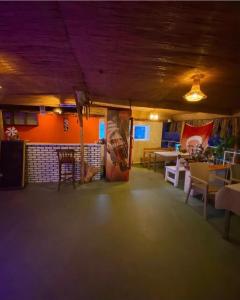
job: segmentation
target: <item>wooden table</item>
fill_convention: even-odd
[[[225,165],[221,164],[216,164],[218,165],[209,165],[209,171],[213,171],[224,170],[230,169],[231,165],[232,164],[223,164]]]
[[[154,154],[155,151],[166,151],[166,149],[162,150],[161,149],[163,148],[159,147],[154,147],[150,148],[144,148],[143,151],[143,155],[142,162],[144,167],[146,167],[150,168],[151,164],[151,155]]]
[[[182,157],[187,158],[191,157],[189,153],[184,153],[176,151],[157,151],[153,153],[155,154],[154,161],[154,168],[156,171],[156,167],[158,160],[164,162],[164,163],[169,162],[176,160],[179,155]]]
[[[215,207],[219,209],[224,209],[226,210],[225,217],[225,222],[223,238],[229,239],[230,224],[232,212],[233,213],[240,215],[240,183],[236,183],[238,184],[233,184],[222,187],[216,194],[215,199]]]
[[[175,158],[173,159],[175,159],[179,156],[177,155],[181,155],[181,157],[186,157],[186,158],[190,156],[190,154],[188,153],[184,153],[176,151],[158,151],[154,152],[156,156],[157,156],[161,157],[167,160]]]

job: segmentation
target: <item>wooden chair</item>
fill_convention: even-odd
[[[59,166],[59,173],[58,190],[60,190],[61,183],[64,182],[72,181],[73,186],[75,189],[75,156],[74,158],[75,151],[72,149],[58,149],[57,151]]]
[[[149,169],[154,168],[154,161],[155,163],[154,158],[154,153],[155,149],[154,151],[149,151],[147,154],[147,168]]]
[[[152,148],[154,147],[150,148],[144,148],[143,151],[142,163],[144,167],[148,167],[148,168],[150,167],[152,162],[153,162],[153,156],[154,152],[159,150],[161,148],[159,147]]]
[[[231,165],[230,170],[230,182],[231,184],[236,183],[240,183],[240,164],[234,164],[236,165]]]
[[[166,166],[165,169],[165,181],[169,181],[169,182],[173,183],[174,187],[177,187],[178,185],[180,172],[185,172],[185,168],[184,165],[185,159],[183,158],[179,155],[177,159],[176,164],[175,166]]]
[[[240,183],[240,164],[233,164],[233,166],[232,164],[228,170],[227,168],[227,171],[225,175],[225,178],[229,178],[228,181],[229,184]],[[219,176],[215,176],[219,179],[221,178]]]
[[[152,168],[156,169],[156,165],[160,165],[162,162],[156,156],[154,152],[159,151],[170,151],[174,149],[172,148],[167,148],[157,147],[154,147],[150,148],[144,148],[143,153],[142,163],[144,167],[150,168],[154,167]]]
[[[229,163],[233,164],[235,163],[235,159],[237,154],[237,152],[233,151],[224,151],[223,162],[223,164],[229,164]]]
[[[213,184],[209,181],[209,167],[207,163],[201,162],[197,162],[195,163],[191,163],[189,164],[190,168],[190,181],[191,179],[189,190],[186,198],[185,203],[188,203],[191,191],[192,190],[196,191],[203,195],[204,206],[203,211],[204,218],[207,219],[207,206],[208,198],[211,194],[214,195],[221,187],[222,186],[217,186]],[[229,180],[226,179],[218,176],[215,176],[216,179],[220,180],[224,183],[229,184]]]
[[[169,156],[167,159],[154,153],[155,157],[154,166],[154,170],[157,171],[157,168],[160,167],[164,167],[170,162],[171,164],[176,162],[176,157],[172,157],[169,161]],[[157,152],[167,152],[174,151],[175,149],[171,147],[167,148],[162,148]]]

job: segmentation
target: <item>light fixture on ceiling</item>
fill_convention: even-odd
[[[150,112],[149,119],[153,121],[158,121],[159,117],[160,116],[156,113],[152,112],[151,114]]]
[[[188,93],[184,95],[184,99],[190,102],[195,102],[200,101],[207,98],[207,96],[201,91],[200,86],[200,79],[204,77],[202,74],[197,74],[192,77],[193,81],[193,83],[191,89]]]
[[[62,115],[62,109],[58,107],[57,107],[53,109],[53,112],[60,115],[61,113]]]

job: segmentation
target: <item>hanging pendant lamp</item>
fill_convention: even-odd
[[[193,78],[193,83],[191,89],[188,93],[183,96],[185,100],[186,100],[190,102],[197,102],[207,98],[207,96],[201,91],[200,86],[200,78],[204,77],[201,75],[195,75],[191,78]]]

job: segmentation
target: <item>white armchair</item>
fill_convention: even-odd
[[[177,187],[178,185],[180,172],[185,172],[184,161],[185,161],[184,158],[181,158],[180,154],[177,159],[176,164],[175,166],[166,166],[165,169],[165,181],[169,181],[169,182],[173,183],[174,187]]]

